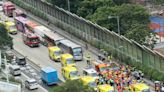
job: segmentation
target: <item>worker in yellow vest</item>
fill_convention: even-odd
[[[109,55],[108,56],[107,58],[110,63],[112,62],[112,57],[113,59],[112,55],[113,54]]]

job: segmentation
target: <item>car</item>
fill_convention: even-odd
[[[26,65],[26,58],[23,56],[17,56],[16,59],[16,63],[19,65],[24,65],[22,66]]]
[[[33,78],[29,78],[31,79],[27,79],[25,82],[25,86],[26,88],[31,90],[38,89],[38,85],[37,81]]]

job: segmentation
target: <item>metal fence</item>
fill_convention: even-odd
[[[164,73],[164,57],[158,53],[154,51],[153,51],[146,47],[141,45],[134,41],[128,39],[123,36],[120,36],[114,32],[100,26],[82,18],[76,15],[62,9],[55,6],[51,6],[45,3],[41,2],[41,0],[10,0],[12,1],[21,7],[33,13],[33,14],[50,21],[51,22],[57,26],[72,34],[81,39],[89,43],[99,49],[104,49],[107,51],[111,52],[113,55],[118,56],[120,56],[116,58],[119,58],[124,61],[129,60],[132,62],[138,62],[142,63],[142,65],[148,66],[158,70]]]

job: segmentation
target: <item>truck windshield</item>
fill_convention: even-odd
[[[61,53],[61,51],[56,51],[53,53],[57,56],[59,56]]]
[[[88,85],[91,87],[95,88],[96,86],[96,84],[93,80],[91,83],[90,81]]]
[[[20,68],[16,68],[16,69],[13,70],[15,71],[20,71]]]
[[[143,90],[141,91],[143,92],[150,92],[150,89],[145,89]]]
[[[78,76],[78,72],[77,71],[73,71],[71,72],[70,73],[70,77],[77,77]]]
[[[67,61],[67,64],[73,64],[74,62],[72,58],[69,58],[65,61]]]
[[[82,51],[81,47],[77,47],[79,48],[74,48],[73,51],[73,55],[76,56],[80,56],[82,52]]]
[[[29,38],[30,42],[38,42],[39,41],[38,38],[30,38],[30,40]]]
[[[36,81],[31,81],[33,82],[29,82],[30,85],[34,84],[38,84],[37,83]]]

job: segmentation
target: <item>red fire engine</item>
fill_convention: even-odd
[[[26,32],[22,34],[23,42],[27,45],[31,47],[39,47],[39,42],[40,44],[39,37],[38,36],[34,34],[29,32]]]
[[[4,2],[2,7],[3,9],[4,14],[7,16],[12,17],[13,16],[13,12],[15,9],[15,5],[13,3],[9,2]]]

